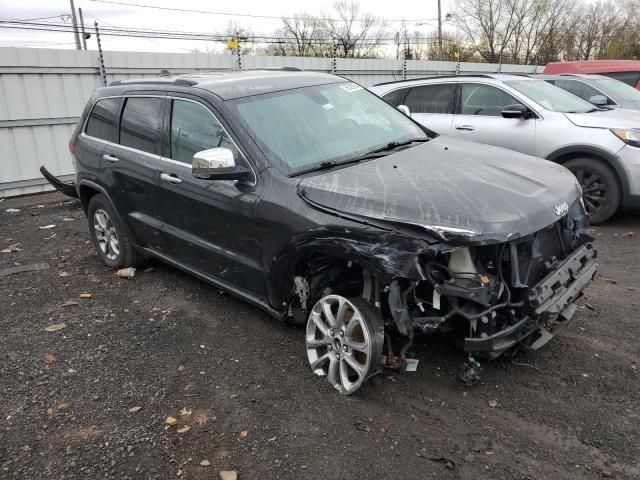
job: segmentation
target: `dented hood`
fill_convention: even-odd
[[[532,233],[556,221],[565,214],[564,203],[571,206],[581,194],[574,176],[563,167],[551,162],[504,149],[441,136],[430,142],[380,158],[303,178],[298,185],[298,194],[309,203],[336,213],[345,214],[366,221],[386,222],[391,226],[401,224],[419,228],[445,239],[455,238],[470,243],[490,243],[503,241]]]

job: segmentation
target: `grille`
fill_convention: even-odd
[[[554,224],[533,234],[517,245],[518,261],[518,267],[521,282],[529,286],[533,286],[541,280],[547,272],[546,263],[554,257],[559,260],[563,257],[561,240]]]

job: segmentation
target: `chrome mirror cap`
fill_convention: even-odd
[[[242,180],[249,176],[250,170],[242,166],[236,165],[233,152],[227,148],[217,147],[195,153],[192,160],[192,175],[196,178],[206,180]]]
[[[207,169],[226,169],[235,167],[235,160],[232,152],[229,148],[213,148],[195,153],[192,160],[192,168],[194,171],[194,177],[196,170]]]

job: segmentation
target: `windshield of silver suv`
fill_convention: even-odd
[[[331,166],[355,161],[368,154],[413,142],[423,142],[430,139],[424,130],[402,113],[362,87],[350,82],[335,84],[321,85],[247,97],[230,102],[245,127],[264,153],[283,173],[290,175],[324,166]]]
[[[596,110],[592,104],[567,91],[541,80],[513,80],[504,82],[506,84],[534,101],[546,109],[551,111],[563,113],[584,113]]]

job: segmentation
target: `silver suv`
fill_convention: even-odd
[[[547,81],[552,84],[584,99],[595,105],[634,110],[640,110],[640,91],[621,81],[602,75],[572,74],[559,74],[557,75],[537,75],[535,78]]]
[[[619,109],[602,109],[564,90],[538,79],[515,75],[493,74],[438,77],[380,84],[369,89],[413,117],[417,121],[436,132],[514,150],[562,164],[576,175],[583,189],[583,199],[593,224],[601,223],[613,215],[619,207],[640,208],[640,113]]]

